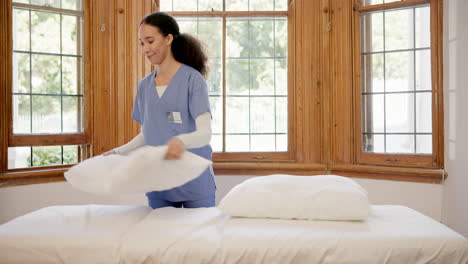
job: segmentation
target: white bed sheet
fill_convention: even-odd
[[[192,264],[201,263],[335,263],[358,264],[371,263],[452,263],[468,264],[468,243],[466,239],[444,225],[407,207],[399,206],[372,206],[371,215],[367,221],[320,221],[265,219],[231,218],[225,215],[217,208],[184,209],[166,208],[151,210],[147,207],[87,205],[89,206],[64,206],[48,207],[20,217],[0,226],[0,263],[188,263]]]

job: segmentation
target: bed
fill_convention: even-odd
[[[263,263],[274,264],[327,263],[340,264],[413,263],[468,264],[468,242],[464,237],[442,224],[410,208],[396,205],[369,205],[366,191],[349,179],[334,176],[312,177],[294,177],[279,175],[251,179],[233,188],[221,201],[217,207],[192,209],[167,207],[153,210],[145,206],[99,205],[51,206],[26,214],[0,226],[0,263],[168,263],[172,264],[183,263],[197,264],[202,263],[244,263],[248,264]]]
[[[247,218],[229,217],[217,208],[180,209],[174,208],[163,208],[155,210],[141,206],[82,205],[47,207],[20,217],[0,226],[0,263],[183,263],[361,263],[468,263],[468,243],[463,237],[442,224],[409,208],[401,206],[372,206],[370,215],[366,221],[323,221]]]

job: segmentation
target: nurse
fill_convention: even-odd
[[[158,66],[156,70],[145,77],[139,82],[133,110],[132,118],[142,126],[142,132],[128,143],[103,154],[125,154],[145,144],[155,146],[168,145],[166,159],[180,159],[185,150],[210,160],[212,159],[212,149],[209,143],[211,138],[211,115],[207,87],[205,79],[208,72],[207,63],[207,57],[200,42],[190,35],[180,33],[178,25],[174,18],[163,12],[157,12],[147,16],[141,21],[139,31],[139,39],[143,55],[153,64]],[[153,209],[167,206],[191,208],[215,206],[215,193],[216,189],[212,167],[210,167],[195,179],[179,187],[164,191],[156,191],[147,193],[148,203]]]

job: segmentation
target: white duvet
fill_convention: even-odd
[[[372,206],[371,213],[367,221],[322,221],[232,218],[225,215],[217,208],[184,209],[166,208],[151,210],[146,207],[87,205],[89,206],[62,206],[45,208],[15,219],[0,226],[0,263],[188,263],[192,264],[201,263],[335,263],[358,264],[369,263],[441,263],[445,264],[468,263],[468,244],[467,240],[447,227],[411,209],[400,206]]]

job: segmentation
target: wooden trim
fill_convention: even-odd
[[[293,161],[290,156],[289,152],[251,152],[231,153],[233,152],[226,153],[222,153],[214,152],[213,155],[213,161],[218,162],[230,161],[231,162],[241,162],[239,161],[248,162],[275,162],[280,161],[284,162],[287,161],[291,162]]]
[[[328,128],[330,139],[330,163],[335,164],[350,164],[353,160],[353,151],[354,141],[353,132],[354,128],[353,121],[353,65],[352,55],[354,50],[353,44],[352,27],[352,5],[351,1],[332,1],[331,9],[331,25],[326,28],[331,36],[330,43],[330,74],[329,78],[331,78],[329,97],[325,102],[329,104],[330,114],[328,117]]]
[[[11,113],[11,100],[8,99],[11,98],[12,72],[12,52],[13,48],[12,37],[12,8],[11,1],[0,1],[0,43],[2,43],[0,46],[0,121],[0,173],[6,171],[8,166],[8,144],[9,126],[11,118],[9,113]]]
[[[94,114],[93,113],[93,102],[94,98],[93,91],[93,84],[94,74],[93,70],[94,58],[92,50],[93,45],[94,41],[92,32],[94,19],[93,16],[93,10],[91,6],[91,0],[84,0],[83,3],[83,23],[84,33],[83,31],[84,41],[83,57],[84,63],[84,99],[85,97],[84,106],[85,119],[84,126],[84,130],[86,137],[87,144],[91,144],[94,126],[93,125]],[[83,149],[82,155],[82,159],[88,158],[92,156],[92,145],[91,145]]]
[[[433,166],[441,168],[444,168],[444,150],[445,146],[444,141],[444,114],[443,71],[443,4],[443,0],[431,0],[431,49],[432,73],[431,71],[433,90],[433,111],[432,109],[433,121],[432,128],[436,133],[433,137],[433,149],[434,151]]]
[[[170,12],[166,12],[169,14],[173,16],[218,16],[253,16],[251,15],[260,16],[275,16],[282,15],[287,16],[289,15],[289,11],[202,11],[198,12],[182,11],[174,11]]]
[[[372,5],[364,6],[355,6],[355,10],[361,13],[366,12],[370,12],[379,11],[387,9],[401,8],[414,6],[417,5],[427,4],[431,2],[431,0],[402,0],[402,1],[383,4]]]
[[[432,66],[431,70],[432,80],[432,116],[433,152],[431,155],[409,154],[394,154],[374,153],[364,152],[362,149],[362,112],[361,79],[360,34],[360,10],[354,12],[353,17],[354,45],[356,45],[354,52],[354,72],[353,70],[355,90],[354,94],[355,98],[355,131],[354,136],[356,143],[354,147],[355,155],[355,162],[361,164],[389,165],[403,167],[443,168],[444,143],[443,142],[443,112],[442,63],[442,15],[440,6],[442,0],[436,0],[424,1],[417,0],[413,1],[397,2],[377,6],[394,7],[398,5],[404,7],[431,3],[431,56]]]
[[[48,135],[44,134],[38,135],[14,135],[9,137],[9,147],[32,146],[43,146],[66,145],[79,145],[86,144],[90,141],[87,135],[83,133],[78,134],[66,134]]]
[[[59,176],[63,176],[63,173],[67,171],[70,168],[58,168],[50,169],[52,168],[44,169],[38,169],[36,168],[35,170],[21,171],[8,172],[0,174],[0,180],[17,179],[43,177]]]
[[[216,175],[266,175],[279,174],[302,175],[310,175],[327,174],[327,169],[326,165],[322,164],[309,164],[287,163],[249,163],[217,162],[213,164],[213,168]]]
[[[297,136],[296,121],[297,123],[296,106],[297,102],[296,97],[296,85],[295,81],[296,63],[296,30],[295,32],[296,24],[296,7],[291,0],[288,4],[288,64],[287,68],[288,84],[288,127],[288,160],[297,160],[297,142],[296,140]]]
[[[47,183],[65,181],[65,179],[62,174],[62,176],[38,177],[30,178],[6,179],[4,180],[0,178],[0,188],[7,187],[20,186],[24,185],[37,184]]]
[[[227,103],[226,94],[227,89],[226,86],[226,42],[227,36],[226,38],[227,30],[226,32],[227,23],[226,18],[224,15],[222,18],[222,152],[224,153],[226,150],[226,127],[227,129],[226,118],[227,114],[226,113],[226,108]]]
[[[28,10],[41,11],[55,13],[69,15],[77,16],[81,16],[84,12],[74,10],[57,8],[53,7],[36,5],[32,4],[14,3],[13,2],[13,6],[19,8],[27,9]]]
[[[364,178],[377,179],[383,179],[403,181],[441,183],[447,176],[446,170],[440,169],[409,168],[404,168],[385,166],[361,165],[329,165],[328,168],[331,173],[340,175]]]

